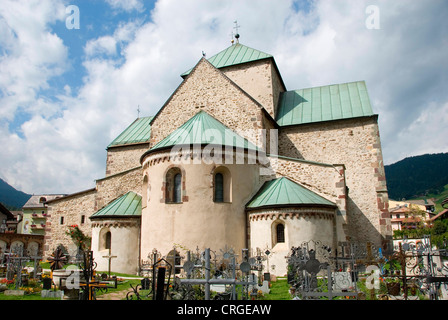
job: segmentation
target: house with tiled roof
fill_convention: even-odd
[[[113,271],[135,273],[139,271],[143,260],[155,249],[163,255],[178,254],[181,248],[218,250],[226,247],[238,252],[246,248],[250,254],[266,249],[271,253],[268,273],[286,275],[286,256],[291,248],[307,241],[319,241],[331,248],[350,241],[371,242],[378,247],[387,248],[392,238],[392,231],[377,115],[373,112],[365,81],[357,81],[300,89],[288,90],[273,56],[237,42],[209,58],[201,57],[194,66],[181,73],[182,81],[154,115],[136,119],[108,145],[105,176],[96,180],[96,187],[49,201],[44,255],[49,255],[60,244],[71,248],[74,244],[65,232],[68,225],[76,224],[93,239],[91,244],[98,270],[107,270],[108,261],[105,257],[110,253],[117,257],[112,262]]]

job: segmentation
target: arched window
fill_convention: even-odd
[[[276,242],[279,243],[284,243],[285,241],[285,228],[284,224],[280,223],[276,225]]]
[[[224,202],[228,203],[232,202],[232,181],[230,172],[228,168],[223,166],[220,166],[214,170],[213,175],[213,198],[214,202],[220,203]]]
[[[106,231],[105,238],[105,249],[111,249],[111,233],[109,230],[107,233]]]
[[[182,186],[182,175],[179,173],[177,173],[174,177],[174,183],[173,198],[173,202],[175,203],[179,203],[181,202]]]
[[[110,250],[111,248],[112,239],[111,238],[111,231],[109,230],[110,229],[106,227],[101,229],[99,234],[98,249],[100,251],[106,250]]]
[[[180,168],[175,167],[170,169],[166,174],[165,181],[165,203],[183,203],[183,177]]]
[[[215,192],[214,196],[215,202],[224,202],[224,181],[223,174],[221,173],[216,173],[215,176]]]

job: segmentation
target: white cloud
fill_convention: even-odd
[[[126,11],[132,11],[136,10],[138,11],[142,11],[144,7],[142,1],[138,0],[106,0],[107,3],[114,9],[118,9]]]
[[[233,21],[238,20],[241,43],[274,55],[288,89],[360,80],[366,80],[374,111],[379,114],[383,151],[386,162],[398,160],[410,150],[415,154],[448,148],[444,140],[448,105],[445,90],[448,72],[446,64],[447,46],[443,46],[442,35],[448,31],[444,26],[444,3],[434,0],[429,3],[402,1],[377,1],[381,16],[381,30],[368,30],[365,26],[365,9],[372,1],[319,1],[305,12],[294,10],[293,1],[257,1],[255,7],[253,1],[210,1],[200,0],[178,1],[163,0],[157,2],[151,14],[152,21],[144,23],[140,20],[121,21],[109,33],[85,42],[83,65],[87,73],[79,90],[73,90],[68,83],[57,97],[39,96],[39,89],[48,88],[50,80],[67,69],[67,49],[61,39],[51,32],[51,24],[65,17],[64,4],[56,0],[26,2],[2,1],[0,5],[0,41],[3,51],[0,60],[0,122],[9,123],[14,117],[19,106],[32,115],[21,127],[22,135],[9,132],[6,126],[0,126],[0,143],[6,147],[0,158],[3,165],[0,175],[11,184],[27,192],[67,193],[87,189],[94,185],[93,180],[104,176],[106,152],[105,147],[136,118],[138,105],[144,115],[154,115],[181,82],[180,74],[194,66],[205,51],[209,57],[230,45],[230,33],[233,29]],[[143,11],[143,1],[110,1],[113,10]]]
[[[67,49],[60,38],[49,30],[48,25],[64,18],[64,6],[57,0],[37,1],[14,1],[4,0],[0,5],[0,39],[3,50],[0,60],[0,106],[0,118],[11,120],[16,109],[20,107],[29,112],[37,111],[35,104],[39,90],[49,88],[48,81],[53,77],[62,73],[66,68]]]
[[[93,40],[89,40],[86,45],[85,48],[85,53],[89,56],[105,54],[108,55],[114,55],[117,53],[116,48],[116,44],[117,46],[116,40],[111,36],[103,36],[103,37]]]

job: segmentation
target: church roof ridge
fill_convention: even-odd
[[[334,203],[324,198],[316,193],[285,177],[281,177],[265,182],[264,184],[253,198],[249,202],[246,207],[248,209],[257,209],[263,207],[299,206],[308,206],[312,205],[314,206],[337,207]]]
[[[218,69],[231,66],[264,59],[273,58],[273,56],[256,49],[247,46],[240,43],[237,43],[230,46],[209,58],[208,60],[214,67]],[[180,75],[184,78],[193,70],[193,67]]]

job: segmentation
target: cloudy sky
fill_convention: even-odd
[[[140,116],[154,115],[182,81],[180,74],[196,64],[204,51],[209,57],[229,46],[235,19],[240,26],[241,43],[274,56],[288,90],[362,80],[366,81],[374,112],[378,114],[385,164],[391,164],[408,156],[430,153],[448,152],[448,7],[446,0],[366,0],[328,0],[324,1],[300,0],[187,0],[0,0],[0,177],[16,188],[28,193],[71,193],[94,187],[94,180],[105,176],[106,146],[137,117],[137,107],[141,110]]]

